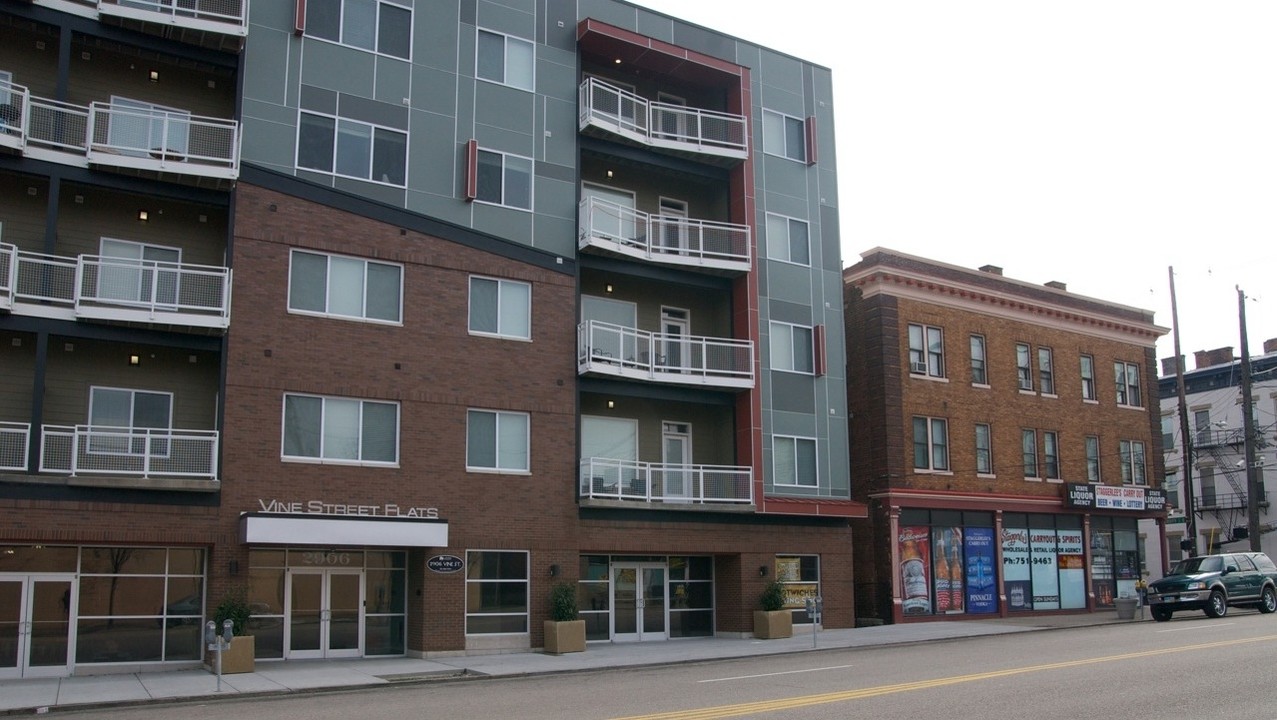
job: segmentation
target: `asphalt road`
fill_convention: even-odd
[[[229,698],[210,703],[148,706],[58,714],[89,718],[213,720],[263,718],[294,720],[418,718],[533,720],[768,718],[942,718],[946,720],[1119,718],[1136,719],[1159,717],[1277,719],[1277,617],[1236,610],[1218,621],[1190,613],[1166,623],[1138,623],[990,636],[898,646],[834,650],[701,663],[517,678],[438,681],[354,691],[257,698]]]

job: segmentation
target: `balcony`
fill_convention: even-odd
[[[580,202],[579,235],[579,248],[595,250],[603,254],[618,256],[667,265],[726,273],[748,273],[752,267],[750,226],[693,219],[675,216],[651,215],[596,197],[589,197]]]
[[[75,320],[79,319],[223,329],[229,327],[231,271],[224,267],[85,255],[74,258],[19,251],[12,245],[0,244],[0,309],[17,314]]]
[[[750,467],[707,465],[677,465],[593,457],[580,460],[580,495],[582,499],[636,503],[663,503],[669,505],[716,505],[753,507],[752,471]]]
[[[150,177],[228,189],[239,174],[239,124],[234,120],[197,116],[182,112],[97,102],[82,106],[30,95],[25,87],[8,83],[0,83],[0,97],[8,93],[9,103],[0,108],[0,147],[8,147],[28,157],[78,167],[94,167]]]
[[[205,47],[238,50],[248,31],[248,0],[34,0],[34,4],[44,6],[96,20],[104,20],[152,34],[171,37]]]
[[[654,333],[590,319],[578,325],[578,373],[603,375],[650,382],[729,389],[748,389],[754,387],[754,351],[752,343],[746,340]]]
[[[748,125],[745,116],[687,107],[682,105],[650,101],[638,95],[592,77],[587,79],[579,86],[579,127],[582,132],[594,132],[649,147],[718,164],[733,164],[748,157]]]
[[[0,471],[14,471],[23,472],[27,470],[27,460],[30,431],[30,425],[26,423],[0,422]]]
[[[138,478],[183,478],[216,480],[219,435],[217,431],[105,427],[44,425],[39,472],[72,475],[105,475]]]

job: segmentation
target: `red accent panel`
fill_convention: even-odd
[[[464,195],[464,199],[468,202],[477,199],[477,155],[478,151],[477,140],[471,139],[466,142],[466,165],[464,179],[465,184]]]
[[[294,34],[300,36],[304,33],[306,16],[306,0],[296,0],[295,7],[295,19]]]
[[[818,153],[816,117],[810,115],[805,121],[806,157],[808,166],[816,164],[818,160]]]
[[[823,376],[827,373],[826,346],[826,329],[824,325],[815,325],[813,329],[814,374],[817,376]]]

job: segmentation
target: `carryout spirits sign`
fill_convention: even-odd
[[[432,507],[404,506],[392,503],[379,504],[335,503],[322,500],[296,501],[283,501],[276,499],[258,499],[260,513],[341,516],[356,516],[425,519],[439,519],[439,509]]]

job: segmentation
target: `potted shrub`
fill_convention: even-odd
[[[237,586],[228,590],[214,610],[211,617],[220,636],[224,621],[229,619],[232,623],[233,639],[229,647],[224,648],[222,652],[222,674],[254,672],[255,638],[248,634],[248,622],[251,616],[251,607],[247,600],[247,591],[243,586]],[[211,670],[216,670],[216,651],[208,651],[208,664]]]
[[[552,586],[549,601],[550,606],[549,611],[550,618],[543,622],[544,640],[545,653],[556,654],[585,651],[586,646],[585,621],[578,618],[575,584],[562,582]]]
[[[766,585],[759,599],[760,609],[754,612],[754,636],[761,639],[770,639],[787,638],[792,636],[792,614],[790,610],[785,609],[785,592],[783,584],[778,581],[772,581]]]

